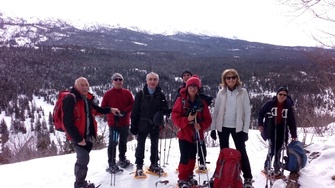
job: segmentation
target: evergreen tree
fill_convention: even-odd
[[[9,139],[9,133],[7,125],[4,119],[2,119],[0,123],[0,132],[1,136],[0,134],[1,138],[0,138],[1,140],[1,144],[5,144]]]

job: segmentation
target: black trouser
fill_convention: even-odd
[[[272,160],[273,156],[275,156],[274,163],[274,170],[277,171],[280,169],[280,164],[279,164],[281,156],[281,153],[284,142],[284,126],[281,124],[279,124],[274,127],[275,128],[270,130],[270,140],[271,146],[270,159],[266,158],[264,166],[266,169],[268,166],[268,160]],[[286,133],[286,143],[287,141],[287,131]]]
[[[252,175],[251,170],[249,159],[246,151],[246,147],[245,142],[243,139],[243,135],[238,133],[236,133],[236,129],[234,128],[229,128],[223,127],[222,130],[222,132],[218,131],[218,133],[220,144],[220,149],[227,148],[229,148],[229,137],[231,133],[233,140],[235,144],[236,149],[241,153],[241,171],[242,169],[244,179],[252,179]]]
[[[151,154],[150,158],[151,164],[155,164],[156,165],[159,159],[158,154],[158,150],[159,134],[160,132],[158,128],[154,128],[156,129],[149,129],[149,132],[139,132],[137,136],[137,147],[135,153],[136,160],[135,163],[137,164],[137,168],[139,168],[139,169],[143,167],[144,158],[145,146],[145,142],[148,135],[150,134],[151,146]]]
[[[196,145],[195,143],[191,143],[185,140],[180,140],[179,138],[180,159],[180,163],[187,165],[190,159],[194,159],[196,158],[197,148],[196,150]]]
[[[74,168],[74,174],[76,179],[74,185],[75,188],[84,186],[85,185],[85,181],[87,174],[88,168],[87,166],[90,160],[89,153],[91,149],[84,146],[80,146],[77,144],[73,143],[73,146],[76,153],[76,157],[77,159]]]
[[[110,126],[109,129],[109,138],[108,151],[107,149],[108,155],[108,162],[109,166],[113,165],[115,164],[116,152],[116,147],[119,143],[119,160],[122,161],[126,159],[125,152],[126,154],[127,148],[127,141],[129,130],[129,126],[120,126],[122,127],[114,126]]]

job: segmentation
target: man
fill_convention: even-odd
[[[94,97],[89,91],[89,84],[86,78],[82,77],[76,79],[73,87],[70,91],[70,94],[66,96],[63,100],[63,104],[62,108],[63,112],[63,121],[66,131],[67,138],[72,142],[77,158],[74,169],[74,172],[76,179],[74,183],[74,188],[95,188],[95,185],[86,181],[86,177],[88,169],[89,158],[89,154],[93,146],[92,137],[96,138],[97,134],[97,123],[94,118],[94,115],[97,113],[105,114],[114,113],[119,113],[119,110],[115,108],[102,108],[93,103]]]
[[[151,145],[151,154],[150,158],[151,164],[148,170],[153,173],[158,174],[164,173],[162,168],[158,164],[159,157],[158,156],[158,150],[159,132],[163,125],[163,114],[168,110],[167,102],[165,96],[162,92],[160,87],[158,86],[159,78],[158,74],[151,72],[146,75],[146,83],[142,90],[136,93],[135,97],[135,101],[133,107],[131,117],[131,132],[133,135],[137,135],[137,147],[135,152],[136,162],[136,168],[135,177],[141,178],[146,176],[143,171],[143,167],[145,146],[145,142],[148,135],[150,135]]]
[[[109,172],[114,173],[120,170],[118,164],[121,168],[125,168],[130,165],[130,161],[126,159],[125,154],[127,150],[127,139],[129,130],[130,120],[130,115],[134,101],[133,97],[131,93],[128,89],[123,89],[124,77],[119,73],[114,73],[111,78],[113,88],[109,90],[105,93],[103,97],[101,107],[110,107],[117,108],[120,112],[120,114],[110,114],[106,117],[108,118],[109,132],[108,159],[109,168],[108,169]],[[118,142],[119,144],[119,161],[117,166],[115,161],[116,155],[116,148]]]

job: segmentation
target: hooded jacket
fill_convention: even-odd
[[[195,143],[196,139],[196,132],[194,128],[194,125],[189,123],[188,119],[188,115],[194,106],[192,107],[190,102],[188,99],[187,95],[186,88],[182,88],[180,92],[181,96],[177,98],[172,110],[172,115],[171,115],[174,125],[178,127],[179,129],[177,135],[177,137],[181,140],[185,140],[191,143]],[[199,131],[200,136],[200,140],[203,140],[204,136],[204,131],[206,131],[209,127],[212,121],[212,120],[207,103],[203,99],[202,100],[198,94],[196,98],[197,107],[198,111],[196,111],[197,115],[197,122],[200,124],[201,128]]]

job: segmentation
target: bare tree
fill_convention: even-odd
[[[310,22],[314,22],[319,25],[323,24],[321,28],[317,28],[315,32],[311,32],[313,38],[323,46],[325,47],[332,48],[335,46],[335,2],[332,0],[278,0],[279,3],[289,6],[290,9],[288,13],[290,15],[295,19],[299,19],[303,18],[305,23]]]

